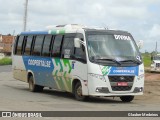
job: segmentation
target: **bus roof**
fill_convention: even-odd
[[[75,32],[78,30],[93,31],[106,31],[110,32],[108,31],[112,32],[110,31],[114,32],[112,31],[117,32],[125,32],[129,33],[127,31],[115,30],[108,30],[107,28],[101,27],[95,27],[97,26],[92,27],[88,27],[83,25],[73,24],[70,24],[66,25],[60,25],[52,27],[48,30],[42,31],[31,31],[21,32],[21,35],[28,35],[43,34],[59,34],[70,33],[72,32],[70,31]]]
[[[29,34],[31,35],[34,34],[32,35],[37,34],[48,34],[48,31],[27,31],[25,32],[21,32],[21,35],[28,35]]]

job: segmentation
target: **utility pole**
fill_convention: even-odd
[[[25,1],[25,6],[24,4],[25,8],[24,17],[24,26],[23,31],[26,31],[27,23],[27,18],[28,6],[28,0]]]
[[[155,52],[157,55],[157,40],[156,42]]]

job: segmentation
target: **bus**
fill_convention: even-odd
[[[59,91],[73,93],[77,100],[82,101],[91,96],[96,97],[118,97],[124,102],[131,102],[134,98],[135,95],[142,95],[144,88],[144,66],[142,60],[142,58],[137,45],[134,39],[131,34],[126,31],[116,30],[109,30],[105,28],[97,27],[87,27],[82,25],[74,24],[70,24],[66,25],[59,25],[54,27],[49,30],[45,31],[29,31],[20,33],[16,38],[14,44],[12,55],[13,65],[12,64],[13,74],[14,78],[29,83],[29,90],[33,92],[39,92],[43,91],[43,88],[46,87],[54,89]]]

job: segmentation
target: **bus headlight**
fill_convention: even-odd
[[[151,66],[151,68],[154,68],[155,63],[156,62],[152,61]]]
[[[154,68],[154,64],[151,64],[151,67]]]
[[[89,75],[93,77],[101,80],[106,82],[106,81],[103,75],[93,74],[95,73],[89,73]]]

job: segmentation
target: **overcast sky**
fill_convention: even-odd
[[[27,30],[42,30],[46,28],[46,26],[53,25],[74,23],[87,25],[88,26],[104,26],[110,29],[117,29],[129,31],[132,34],[136,41],[140,40],[144,40],[144,48],[140,51],[153,51],[155,48],[156,40],[158,43],[158,51],[160,51],[160,0],[29,0],[28,9],[28,17]],[[13,34],[14,29],[16,34],[20,33],[23,29],[24,6],[25,0],[0,0],[0,34],[6,34],[10,33]]]

